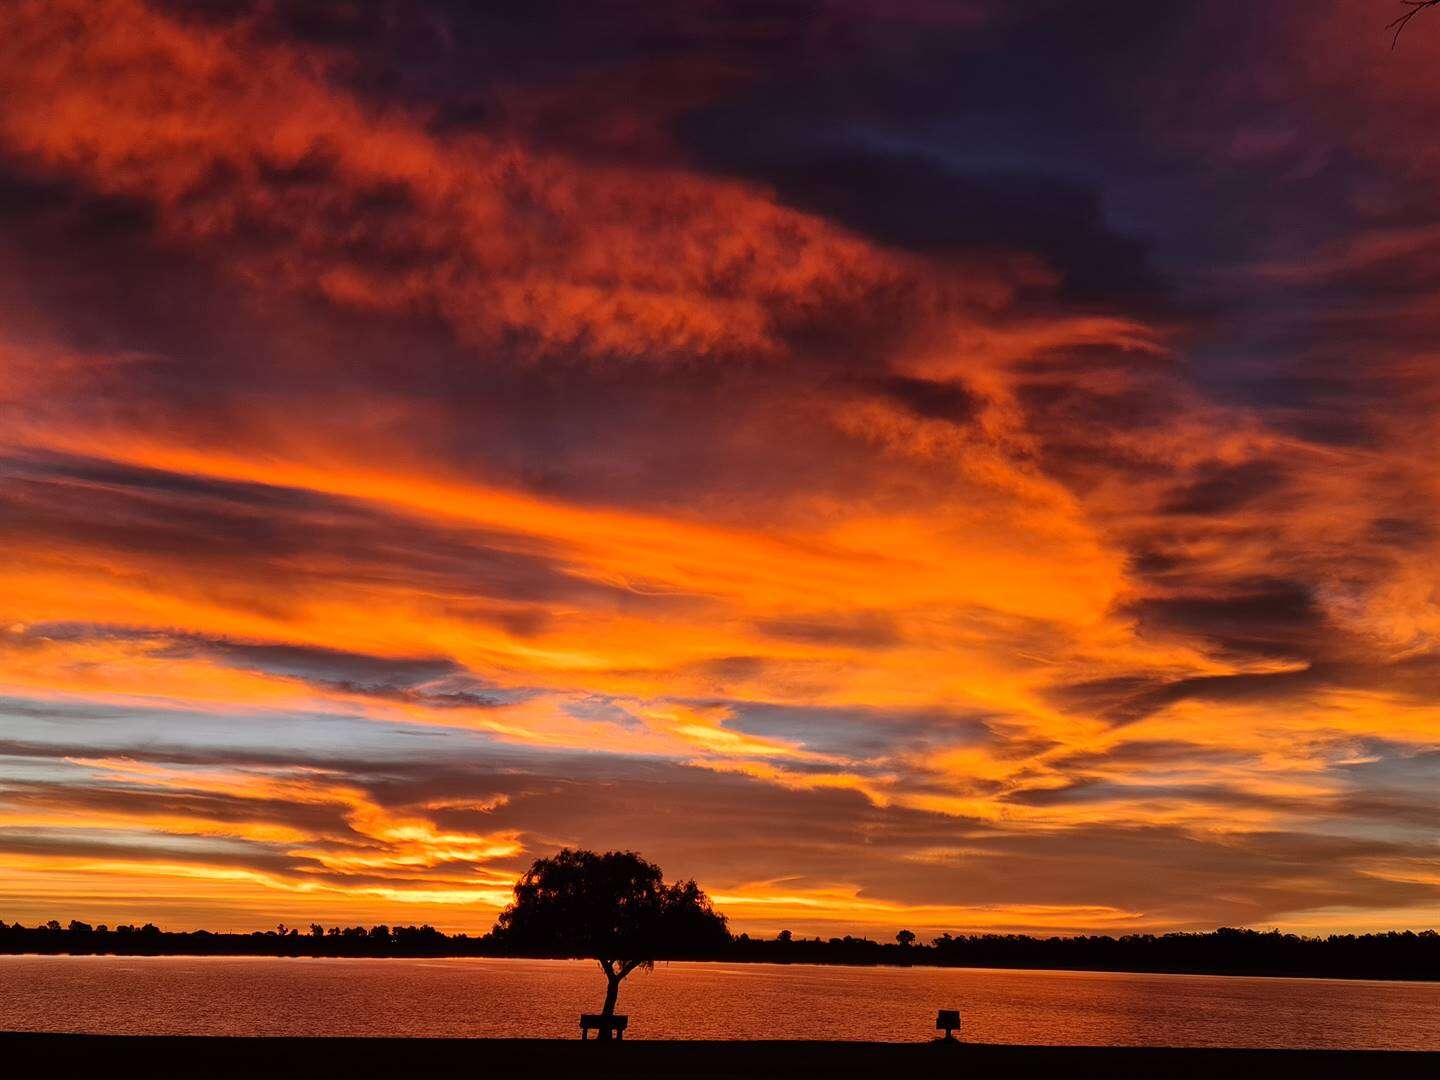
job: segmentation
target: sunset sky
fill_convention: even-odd
[[[1422,12],[1391,51],[1387,2],[947,0],[476,4],[459,0],[5,0],[0,5],[0,917],[238,928],[385,921],[483,932],[528,862],[563,845],[634,849],[705,888],[738,929],[754,933],[1129,932],[1239,925],[1321,931],[1435,926],[1440,917],[1440,17]]]

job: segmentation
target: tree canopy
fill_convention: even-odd
[[[501,913],[494,928],[497,941],[540,953],[647,962],[659,957],[724,946],[730,940],[724,916],[716,912],[694,881],[665,883],[661,868],[631,851],[614,851],[601,854],[592,851],[564,849],[550,857],[538,859],[514,887],[514,902]]]

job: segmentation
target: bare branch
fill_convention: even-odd
[[[1399,16],[1387,24],[1387,29],[1393,29],[1392,50],[1397,46],[1399,36],[1413,18],[1423,10],[1433,7],[1440,6],[1440,0],[1400,0],[1401,4],[1408,9]]]

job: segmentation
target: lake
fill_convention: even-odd
[[[936,1009],[960,1008],[966,1041],[1026,1044],[1440,1049],[1440,983],[978,969],[856,968],[803,965],[671,963],[631,975],[622,986],[619,1011],[631,1016],[630,1038],[916,1040],[933,1038]],[[599,1010],[604,980],[592,962],[479,959],[350,959],[0,956],[0,1029],[143,1034],[577,1037],[579,1013]]]

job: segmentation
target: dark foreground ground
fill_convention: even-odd
[[[661,1078],[874,1077],[891,1080],[933,1077],[1002,1080],[1156,1077],[1276,1080],[1295,1076],[1313,1080],[1440,1076],[1440,1054],[1360,1051],[1347,1052],[1035,1047],[1018,1046],[809,1042],[630,1042],[605,1045],[575,1041],[527,1040],[146,1037],[0,1034],[0,1076],[43,1080],[82,1077],[110,1080],[116,1077],[294,1078],[367,1077],[471,1078],[506,1077]]]

